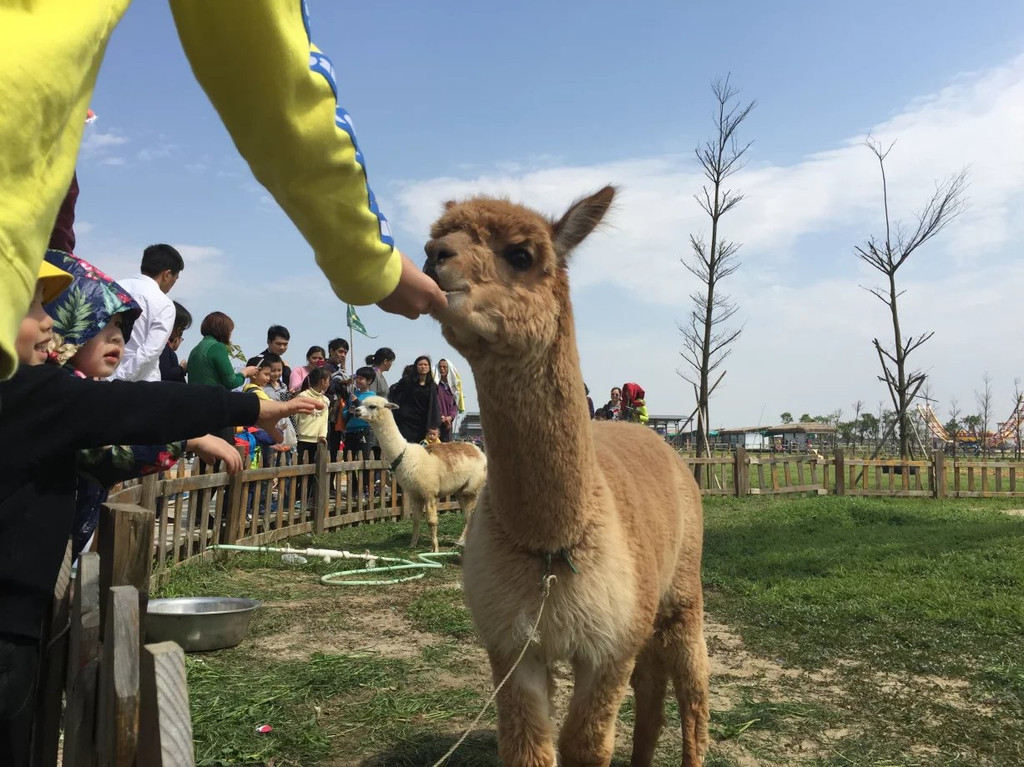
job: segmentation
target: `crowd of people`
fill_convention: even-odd
[[[627,383],[620,387],[613,387],[610,391],[610,399],[605,405],[596,409],[587,389],[587,397],[591,418],[595,420],[618,420],[647,423],[649,419],[644,390],[634,383]],[[624,398],[624,389],[627,394]]]

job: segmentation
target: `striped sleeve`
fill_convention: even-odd
[[[181,42],[195,74],[258,181],[267,188],[313,248],[318,263],[339,299],[359,306],[382,300],[394,290],[401,273],[401,260],[387,222],[368,183],[365,159],[357,143],[350,116],[338,101],[338,88],[333,64],[311,41],[305,3],[295,0],[172,0],[171,5]]]

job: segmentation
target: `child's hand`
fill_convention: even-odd
[[[277,424],[282,418],[299,413],[311,413],[323,409],[323,404],[308,397],[298,397],[284,402],[260,399],[260,405],[259,418],[254,425],[264,430],[277,442],[283,441],[283,436]]]
[[[195,452],[202,461],[212,465],[219,460],[224,462],[226,472],[231,476],[242,470],[242,460],[237,450],[223,439],[210,435],[205,435],[201,437],[191,439],[186,442],[186,450]]]

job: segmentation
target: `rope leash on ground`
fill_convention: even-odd
[[[515,662],[501,681],[495,688],[493,692],[480,711],[463,734],[456,742],[432,767],[441,767],[454,753],[462,744],[477,725],[498,694],[519,666],[535,636],[540,623],[552,584],[556,581],[557,576],[547,573],[542,582],[542,600],[535,620],[524,645]]]
[[[313,548],[299,549],[288,547],[252,546],[229,544],[214,544],[207,549],[214,549],[262,553],[279,553],[285,556],[307,556],[321,558],[327,563],[336,559],[361,559],[368,563],[367,567],[349,570],[335,571],[321,576],[320,581],[323,585],[338,586],[362,586],[389,585],[421,579],[425,576],[426,570],[443,568],[443,564],[435,559],[461,556],[461,552],[430,552],[417,554],[418,561],[395,557],[389,557],[368,553],[356,553],[345,550],[319,549]],[[373,575],[399,571],[419,571],[414,574],[398,577],[365,579],[357,576]],[[377,565],[382,562],[391,564]]]

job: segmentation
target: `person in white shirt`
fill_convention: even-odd
[[[125,347],[122,362],[114,377],[121,380],[134,381],[161,381],[159,363],[160,357],[173,329],[176,313],[173,303],[166,295],[177,281],[184,264],[180,253],[172,246],[165,244],[157,244],[145,248],[141,263],[141,274],[119,281],[141,307],[143,311],[133,326],[131,337]]]

